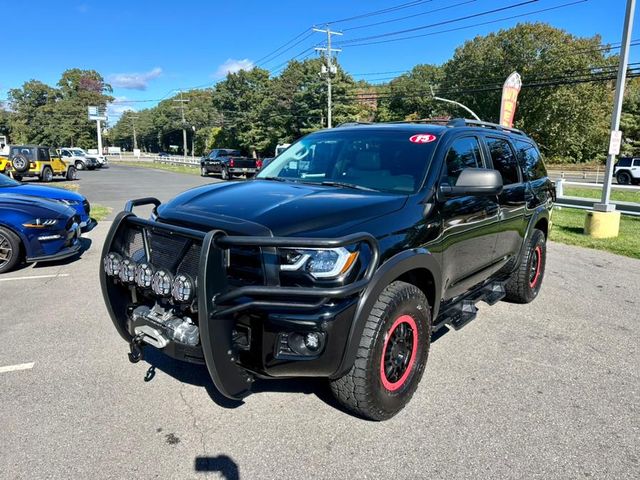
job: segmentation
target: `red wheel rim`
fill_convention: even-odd
[[[417,327],[415,320],[409,315],[402,315],[395,320],[385,337],[380,364],[380,378],[383,386],[390,391],[395,391],[402,387],[411,373],[416,356],[418,346]]]
[[[530,269],[530,287],[533,288],[535,287],[539,279],[541,270],[542,258],[542,249],[540,245],[536,245],[536,246],[533,252],[533,256]]]

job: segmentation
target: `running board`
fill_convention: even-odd
[[[436,330],[442,326],[446,325],[450,326],[456,330],[460,329],[476,318],[478,309],[475,304],[480,301],[483,301],[489,305],[494,305],[506,296],[505,284],[501,282],[493,282],[478,289],[461,300],[450,306],[441,312],[434,327]]]

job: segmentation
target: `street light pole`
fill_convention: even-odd
[[[611,124],[611,135],[610,146],[608,154],[601,203],[594,204],[594,210],[604,212],[611,212],[615,210],[615,205],[610,203],[610,197],[612,178],[615,158],[619,151],[620,134],[619,130],[621,113],[624,94],[626,76],[628,65],[629,51],[635,8],[635,0],[627,0],[621,49],[614,100],[614,105]]]

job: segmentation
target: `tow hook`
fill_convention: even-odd
[[[131,363],[137,363],[142,360],[144,356],[143,353],[143,349],[142,342],[143,336],[142,334],[138,334],[131,340],[130,345],[130,353],[128,353],[128,358]]]

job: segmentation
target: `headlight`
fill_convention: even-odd
[[[194,283],[192,279],[188,275],[182,274],[178,274],[175,279],[172,286],[172,294],[173,298],[179,302],[183,302],[185,303],[191,301],[194,295]]]
[[[173,282],[173,277],[171,273],[165,270],[161,269],[156,271],[152,279],[152,289],[155,294],[159,296],[170,296]]]
[[[136,267],[135,274],[135,282],[139,287],[144,288],[150,288],[152,284],[152,281],[155,271],[154,267],[148,263],[141,263]]]
[[[120,269],[119,276],[122,282],[127,283],[133,283],[135,280],[135,276],[136,264],[130,258],[125,258],[121,263]]]
[[[47,228],[55,226],[57,224],[57,220],[55,219],[43,219],[37,218],[39,219],[36,219],[31,222],[24,223],[23,226],[27,228]]]
[[[281,249],[281,270],[286,271],[306,271],[316,278],[335,278],[348,272],[358,256],[358,252],[351,252],[342,246],[338,248],[324,249],[301,249],[291,248]]]
[[[122,258],[118,253],[110,252],[103,260],[103,264],[105,272],[109,276],[118,276],[120,272],[122,262]]]
[[[82,204],[82,201],[76,200],[61,199],[60,202],[65,204],[66,205],[70,206],[74,206]]]

